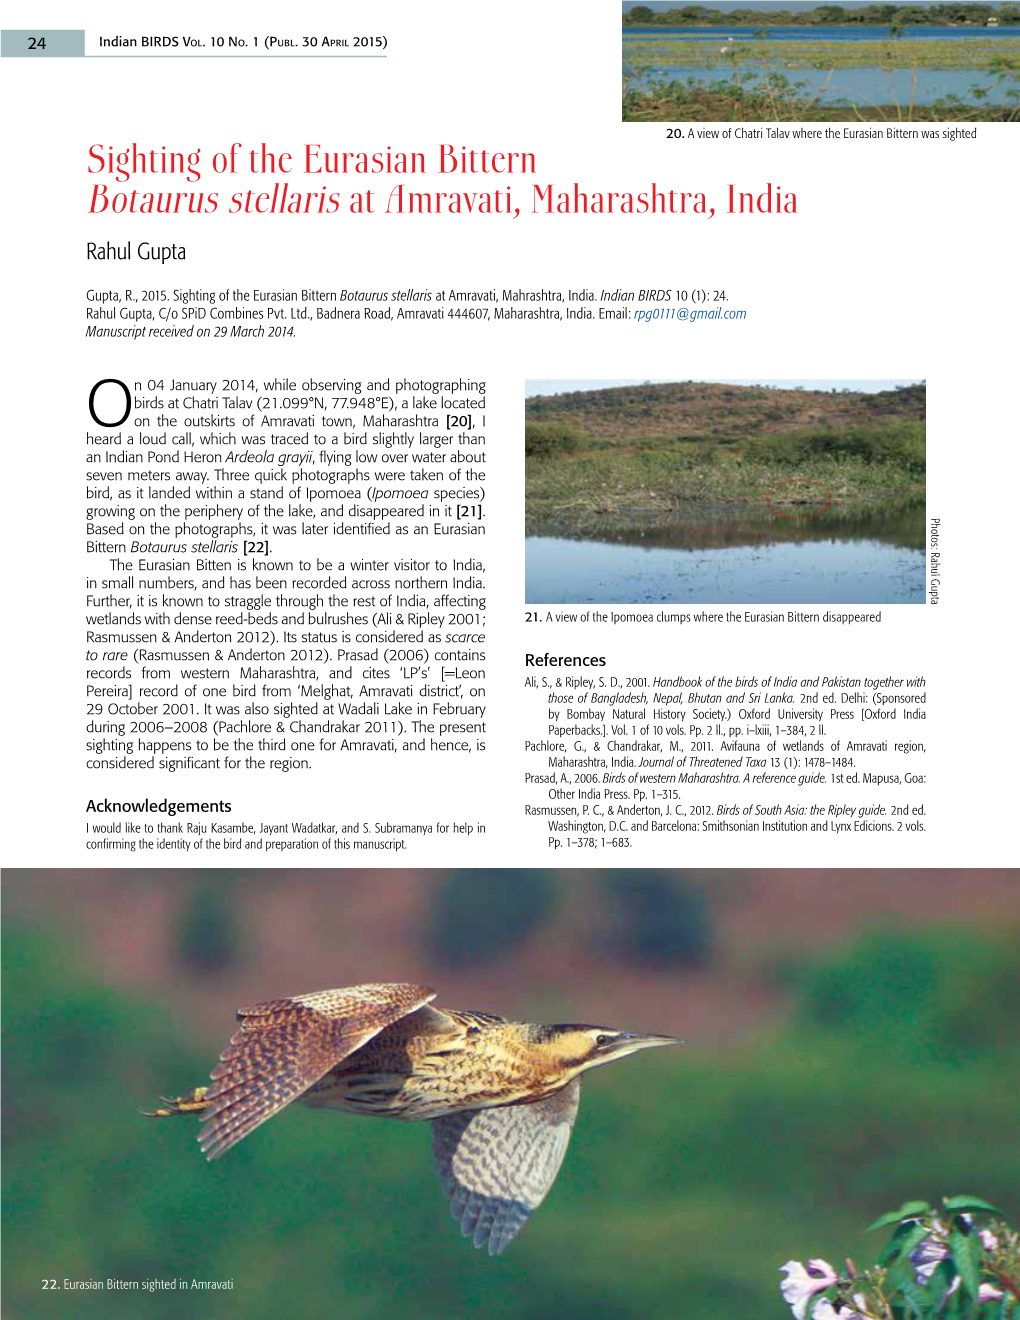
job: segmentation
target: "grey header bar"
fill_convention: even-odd
[[[21,57],[37,59],[48,58],[85,57],[85,30],[57,30],[37,28],[25,30],[3,29],[0,33],[0,57]]]
[[[84,30],[37,29],[3,29],[0,33],[0,57],[41,58],[51,57],[118,58],[203,58],[208,59],[241,58],[277,59],[286,58],[385,59],[386,38],[382,38],[383,47],[373,50],[338,49],[318,45],[303,46],[298,39],[268,38],[271,49],[247,39],[229,38],[229,45],[209,47],[209,43],[197,39],[181,46],[175,36],[172,45],[140,45],[141,38],[97,37],[99,49],[86,54]],[[148,38],[149,41],[162,41],[162,38]],[[342,46],[350,45],[345,39]]]

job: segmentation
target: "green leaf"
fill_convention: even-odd
[[[944,1259],[934,1270],[925,1288],[929,1301],[929,1305],[937,1310],[945,1297],[956,1275],[951,1259]]]
[[[900,1293],[906,1302],[912,1315],[918,1320],[923,1320],[928,1314],[929,1309],[927,1296],[924,1290],[920,1288],[911,1280],[907,1280],[900,1286]]]
[[[902,1257],[890,1266],[886,1272],[885,1287],[886,1292],[894,1293],[903,1289],[904,1285],[914,1281],[914,1269],[910,1261],[906,1257]]]
[[[923,1224],[908,1221],[902,1223],[878,1258],[879,1265],[890,1265],[896,1261],[906,1259],[919,1243],[929,1235],[929,1229]]]
[[[981,1249],[980,1240],[975,1232],[966,1232],[954,1225],[950,1235],[950,1252],[954,1267],[971,1298],[976,1299],[980,1285],[980,1271]]]
[[[983,1199],[973,1196],[959,1195],[942,1199],[946,1210],[955,1212],[982,1211],[1002,1216],[1003,1212]]]
[[[926,1212],[931,1208],[927,1202],[916,1200],[906,1202],[896,1211],[883,1215],[869,1225],[867,1231],[871,1231],[875,1229],[896,1223],[906,1218],[915,1217]]]

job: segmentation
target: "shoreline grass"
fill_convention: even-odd
[[[762,437],[732,445],[648,439],[640,444],[590,446],[567,453],[525,459],[526,532],[590,533],[602,520],[608,525],[622,517],[669,518],[691,514],[739,517],[756,511],[771,517],[765,492],[785,491],[781,499],[802,499],[795,482],[813,483],[830,494],[832,515],[858,514],[891,501],[922,500],[925,492],[923,423],[895,428]],[[818,497],[812,488],[804,488],[803,501],[807,506]]]
[[[829,41],[738,40],[727,44],[727,54],[722,54],[717,40],[628,42],[624,48],[625,67],[646,72],[657,66],[666,68],[690,65],[708,69],[755,61],[790,69],[809,68],[829,70],[879,67],[885,69],[972,69],[995,71],[1001,68],[1020,69],[1020,40],[1012,39],[961,41],[916,40],[887,38],[879,40]]]
[[[906,105],[873,103],[849,98],[823,103],[820,91],[813,92],[803,83],[792,82],[785,74],[765,70],[763,76],[734,66],[732,79],[708,85],[695,77],[657,81],[639,90],[625,83],[622,104],[623,122],[865,122],[886,123],[917,122],[1016,122],[1020,117],[1020,99],[1014,98],[1012,104],[992,104],[979,93],[972,102],[948,95],[928,103],[918,103],[913,93]],[[1020,70],[989,70],[1017,81]]]

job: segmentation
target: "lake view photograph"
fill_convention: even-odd
[[[527,604],[867,604],[924,603],[926,586],[925,536],[926,392],[925,381],[714,381],[660,382],[533,380],[525,384],[525,583]]]
[[[824,4],[765,1],[749,4],[682,5],[654,2],[622,4],[623,121],[633,122],[765,121],[770,122],[853,121],[898,123],[953,122],[1016,122],[1020,117],[1020,3]]]

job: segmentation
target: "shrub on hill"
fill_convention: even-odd
[[[925,429],[923,423],[902,421],[883,427],[850,427],[843,429],[817,429],[789,435],[759,435],[751,443],[751,451],[757,460],[783,465],[797,465],[814,458],[852,458],[875,464],[888,464],[919,475],[924,473],[926,464]]]
[[[525,457],[551,457],[575,451],[584,437],[574,428],[565,423],[553,421],[525,422]]]

